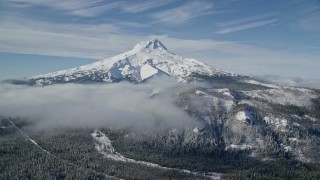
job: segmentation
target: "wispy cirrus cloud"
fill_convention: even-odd
[[[4,0],[4,3],[8,4],[8,5],[20,7],[37,6],[41,6],[51,8],[62,11],[64,11],[69,14],[77,16],[90,17],[94,17],[113,9],[121,7],[123,5],[123,1],[105,2],[107,1],[101,0],[70,0],[66,1],[54,0]]]
[[[5,36],[0,36],[0,52],[25,53],[30,54],[88,58],[103,59],[131,49],[138,42],[151,39],[155,35],[136,35],[129,33],[119,30],[117,26],[108,24],[98,24],[94,25],[86,24],[66,24],[34,21],[23,19],[16,20],[12,19],[9,21],[2,21],[0,28],[0,34],[5,34]],[[301,68],[309,70],[302,74],[306,77],[314,77],[318,72],[319,62],[317,57],[305,57],[294,54],[288,54],[280,51],[269,50],[264,48],[260,48],[247,44],[224,41],[218,41],[207,39],[191,40],[180,38],[175,38],[165,35],[161,36],[157,35],[161,40],[171,51],[186,57],[192,57],[211,65],[231,72],[240,73],[246,72],[246,74],[273,74],[291,76],[299,76],[294,73],[301,71]]]
[[[218,27],[219,25],[221,29],[217,31],[215,32],[219,34],[224,34],[238,31],[256,28],[269,25],[273,25],[279,22],[279,20],[280,19],[276,18],[276,13],[268,13],[266,14],[258,15],[244,18],[233,20],[228,22],[218,23]]]
[[[22,18],[7,18],[7,21],[2,21],[0,27],[0,34],[5,34],[5,36],[0,36],[0,52],[22,53],[42,55],[48,55],[73,57],[101,58],[117,54],[124,50],[127,50],[131,48],[132,44],[128,44],[133,38],[137,41],[139,41],[136,36],[127,37],[120,27],[114,24],[94,24],[56,23],[30,20]],[[107,46],[111,44],[113,46]]]
[[[151,1],[142,1],[144,0],[134,1],[121,0],[115,1],[93,0],[70,0],[66,1],[54,0],[4,0],[4,6],[8,7],[21,8],[44,7],[54,9],[52,10],[62,12],[65,14],[81,17],[96,17],[110,12],[111,11],[115,11],[123,13],[140,13],[149,10],[158,8],[166,5],[171,4],[177,0],[169,0],[163,1],[159,0]],[[147,17],[151,17],[155,19],[159,22],[163,22],[171,24],[181,24],[186,22],[194,18],[205,15],[212,14],[213,8],[213,4],[209,1],[189,1],[185,3],[179,3],[176,7],[162,11],[157,10],[151,14],[147,14]]]
[[[237,25],[250,22],[258,21],[262,19],[267,19],[272,18],[276,16],[276,13],[275,12],[271,12],[269,13],[263,14],[247,17],[246,17],[239,19],[232,20],[224,22],[216,23],[221,27],[225,27]]]
[[[263,26],[270,25],[277,22],[279,20],[277,19],[269,19],[271,20],[266,20],[258,21],[242,24],[237,25],[229,27],[224,28],[218,31],[216,31],[216,33],[221,34],[229,33],[237,31],[245,30],[249,29],[256,28]]]
[[[289,13],[288,17],[294,28],[297,28],[303,30],[315,32],[319,32],[320,30],[320,23],[319,25],[320,19],[320,1],[312,0],[308,1],[298,1],[294,4],[290,14]]]
[[[98,16],[111,10],[119,10],[125,12],[133,13],[137,13],[145,11],[166,5],[175,1],[176,0],[159,1],[161,0],[149,1],[127,1],[121,0],[115,1],[93,0],[70,0],[66,1],[54,0],[4,0],[5,3],[11,6],[23,8],[35,6],[41,6],[55,9],[56,10],[64,11],[68,14],[84,17],[93,17]]]
[[[142,12],[148,10],[163,6],[170,3],[174,2],[174,0],[168,0],[164,1],[158,0],[154,0],[156,1],[139,1],[137,2],[135,1],[132,3],[125,5],[122,9],[127,12],[134,13]]]
[[[187,22],[192,19],[202,16],[212,14],[213,12],[213,5],[211,2],[205,1],[189,1],[183,5],[170,9],[160,12],[155,13],[151,16],[157,20],[157,22],[162,22],[170,24],[182,24]]]

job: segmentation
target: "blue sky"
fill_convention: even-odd
[[[232,72],[249,75],[277,75],[287,77],[320,78],[320,0],[196,0],[192,1],[182,0],[137,1],[131,0],[120,0],[114,1],[96,0],[3,0],[0,3],[0,78],[12,78],[29,76],[85,64],[95,60],[107,58],[130,49],[139,42],[157,37],[166,45],[169,50],[183,56],[197,59],[215,67]]]

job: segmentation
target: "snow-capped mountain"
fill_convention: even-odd
[[[163,151],[173,148],[177,149],[194,148],[201,155],[219,150],[226,152],[245,151],[249,157],[261,158],[276,157],[278,153],[284,153],[294,159],[304,162],[317,162],[320,158],[317,153],[320,149],[319,131],[313,127],[319,127],[319,116],[320,95],[317,90],[294,87],[283,87],[258,81],[250,77],[236,75],[219,70],[193,59],[184,58],[171,52],[157,39],[139,43],[131,50],[111,58],[98,61],[87,65],[29,78],[30,84],[45,85],[60,83],[115,82],[125,80],[130,82],[139,83],[155,76],[168,76],[174,78],[179,82],[204,81],[212,86],[208,88],[200,87],[193,87],[176,96],[176,104],[193,117],[195,117],[199,125],[183,131],[168,130],[169,144],[163,141],[163,134],[149,137],[147,132],[142,132],[142,137],[148,136],[143,143],[162,144],[158,147],[166,147]],[[137,133],[137,137],[130,140],[141,139]]]
[[[131,50],[116,56],[79,67],[31,77],[26,80],[11,80],[5,81],[14,84],[41,85],[47,85],[59,83],[71,83],[110,82],[125,81],[139,83],[156,76],[166,76],[174,78],[179,82],[201,81],[205,82],[206,86],[196,83],[189,86],[183,84],[184,88],[178,91],[174,88],[159,90],[157,88],[147,91],[145,102],[151,102],[155,104],[169,93],[171,102],[196,122],[184,128],[173,127],[165,122],[175,122],[175,115],[164,120],[162,106],[156,105],[150,117],[148,111],[138,111],[139,117],[131,117],[135,119],[145,116],[152,124],[155,115],[154,128],[134,128],[130,123],[122,128],[114,128],[103,123],[101,127],[88,131],[88,127],[78,131],[66,131],[64,136],[46,136],[38,135],[33,139],[20,129],[21,124],[28,126],[35,124],[19,119],[13,120],[0,117],[0,135],[4,133],[8,143],[3,150],[7,151],[8,147],[12,147],[12,142],[17,143],[18,147],[27,148],[21,153],[30,152],[30,146],[26,146],[24,141],[14,141],[10,138],[15,136],[17,130],[38,150],[45,152],[45,158],[54,157],[54,162],[61,160],[65,163],[64,159],[60,159],[60,153],[65,157],[69,157],[69,164],[73,165],[84,164],[80,172],[87,168],[100,171],[106,168],[114,168],[104,173],[114,172],[117,177],[130,179],[134,173],[137,178],[144,177],[152,179],[159,177],[161,180],[170,170],[183,176],[173,176],[170,172],[168,178],[181,178],[193,176],[189,179],[196,179],[196,177],[218,179],[221,173],[226,173],[222,177],[234,177],[234,169],[239,169],[237,173],[242,172],[247,173],[247,167],[252,167],[252,176],[247,175],[240,178],[249,177],[256,178],[257,169],[267,169],[273,166],[283,166],[282,163],[288,164],[290,169],[294,166],[298,169],[301,164],[315,165],[315,171],[319,170],[320,154],[320,90],[297,87],[284,87],[255,79],[251,77],[236,75],[219,70],[193,59],[184,58],[171,52],[157,39],[139,43]],[[73,93],[69,94],[65,105],[54,100],[55,105],[70,106],[69,99],[79,99],[74,97],[83,96],[82,91],[73,91],[73,88],[87,88],[84,86],[72,85],[66,89]],[[80,98],[80,101],[72,101],[72,104],[89,104],[85,106],[78,106],[87,114],[96,113],[100,110],[92,107],[93,101]],[[130,115],[136,108],[127,107],[127,100],[132,100],[126,97],[118,99],[126,104],[117,103],[117,98],[113,98],[112,102],[122,109],[129,109]],[[93,93],[89,93],[98,98],[109,97],[111,93],[104,88]],[[0,97],[4,97],[1,105],[8,103],[11,96],[14,103],[16,97],[11,92]],[[99,103],[103,110],[108,109],[107,113],[113,111],[113,107],[108,104]],[[42,115],[43,107],[39,108],[28,98],[31,103],[31,110],[38,109]],[[33,158],[28,161],[23,158],[16,158],[22,162],[44,162]],[[52,87],[48,86],[44,88],[34,87],[37,92],[46,91]],[[44,104],[44,112],[48,113],[54,106]],[[284,168],[274,168],[274,174],[278,175]],[[64,110],[61,114],[67,118],[72,116]],[[71,108],[76,115],[74,119],[78,120],[79,115],[76,109]],[[65,85],[59,85],[55,91],[61,87],[65,93]],[[13,136],[7,136],[11,129]],[[124,171],[131,175],[124,177]],[[103,91],[109,96],[101,96]],[[83,162],[73,161],[81,158]],[[271,173],[259,177],[268,177]],[[116,114],[123,111],[115,110]],[[141,101],[135,101],[134,106]],[[184,124],[184,118],[179,120]],[[308,174],[303,169],[302,174]],[[55,98],[55,94],[48,97]],[[28,163],[22,167],[29,167]],[[39,173],[38,168],[33,170]],[[17,107],[17,112],[22,111]],[[92,119],[97,118],[93,114]],[[14,121],[20,124],[16,126]],[[105,119],[109,121],[106,114]],[[121,92],[120,97],[125,93]],[[99,89],[99,85],[94,88]],[[24,129],[33,129],[28,127]],[[11,164],[20,164],[15,162]]]
[[[35,84],[42,85],[47,85],[56,83],[77,82],[88,82],[92,81],[101,82],[112,82],[124,80],[127,80],[131,82],[141,82],[153,76],[170,76],[175,78],[180,82],[187,82],[193,80],[192,76],[196,74],[198,75],[213,76],[232,76],[233,74],[222,71],[205,64],[194,59],[184,58],[171,52],[157,39],[153,39],[150,41],[140,42],[131,50],[113,57],[82,66],[70,69],[55,72],[31,77],[27,78],[33,80]]]

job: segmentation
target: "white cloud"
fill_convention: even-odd
[[[288,86],[305,87],[319,89],[320,89],[320,79],[318,78],[305,79],[296,77],[297,78],[289,77],[285,77],[273,75],[263,75],[261,76],[255,76],[256,78],[261,80],[262,81],[280,85],[283,86]]]
[[[259,75],[268,74],[272,74],[291,77],[299,77],[312,78],[317,77],[318,71],[318,67],[320,67],[320,63],[317,56],[305,56],[297,54],[291,54],[277,50],[271,50],[254,46],[248,44],[233,42],[214,41],[209,39],[195,40],[180,39],[163,36],[159,38],[168,45],[167,49],[186,57],[192,57],[215,67],[225,70],[246,75],[253,74]],[[301,72],[302,69],[308,69],[308,71]]]
[[[221,27],[228,27],[241,24],[253,22],[258,20],[258,21],[262,19],[268,19],[273,18],[277,15],[276,14],[275,12],[271,12],[269,13],[258,15],[252,16],[239,19],[237,19],[225,22],[220,22],[217,24]]]
[[[320,30],[320,23],[319,25],[320,19],[320,2],[318,1],[312,0],[310,1],[306,1],[300,2],[294,5],[294,7],[290,13],[288,15],[291,19],[293,27],[299,29],[318,33]]]
[[[61,11],[65,11],[67,13],[75,16],[90,17],[95,17],[107,12],[111,10],[115,10],[115,9],[131,13],[137,13],[163,6],[170,3],[174,2],[174,0],[170,0],[162,1],[158,0],[154,1],[125,1],[121,0],[115,1],[93,0],[69,0],[65,1],[57,0],[6,0],[4,1],[8,6],[13,6],[19,8],[24,8],[32,6],[41,6],[50,8]]]
[[[151,25],[142,23],[134,22],[122,21],[118,21],[114,23],[116,24],[116,25],[127,28],[129,27],[136,28],[143,28],[148,27]]]
[[[141,12],[152,9],[163,6],[170,3],[174,2],[174,0],[164,0],[166,1],[160,0],[155,0],[151,1],[135,1],[132,3],[128,4],[124,6],[123,5],[123,10],[128,12],[133,13]]]
[[[267,13],[265,14],[248,17],[234,20],[220,23],[217,24],[222,28],[220,30],[216,31],[216,33],[221,34],[229,33],[238,31],[256,28],[268,25],[271,26],[275,26],[273,25],[279,24],[279,20],[276,18],[276,13],[272,12],[271,13]]]
[[[271,19],[269,20],[265,20],[252,22],[244,24],[233,26],[225,28],[224,28],[221,30],[215,32],[221,34],[229,33],[237,31],[245,30],[249,29],[256,28],[264,26],[273,24],[277,22],[279,20],[277,19]]]
[[[5,52],[13,52],[43,55],[50,55],[72,57],[78,57],[99,58],[108,57],[129,49],[132,47],[132,41],[138,42],[143,38],[132,36],[122,36],[121,28],[115,25],[109,24],[99,24],[95,25],[83,24],[67,24],[32,21],[25,19],[21,19],[9,18],[8,21],[2,21],[0,28],[0,34],[5,34],[5,36],[0,36],[0,51]]]
[[[44,55],[104,59],[131,49],[136,44],[141,41],[148,40],[156,35],[134,35],[123,32],[121,28],[115,25],[109,24],[92,25],[84,24],[59,24],[46,22],[32,21],[24,19],[16,19],[12,18],[7,21],[1,21],[0,27],[0,51],[5,52],[22,53]],[[232,72],[244,74],[272,74],[290,76],[316,77],[318,73],[318,67],[320,67],[320,63],[316,57],[285,53],[280,50],[270,50],[253,46],[248,44],[233,42],[217,41],[209,39],[189,40],[157,35],[162,42],[173,52],[183,56],[197,59],[215,67]],[[301,69],[307,69],[309,70],[301,74]]]
[[[79,85],[71,84],[47,86],[48,87],[33,87],[17,86],[6,84],[1,84],[0,89],[0,114],[4,117],[15,117],[26,118],[34,122],[36,129],[43,130],[53,130],[57,128],[76,128],[117,127],[132,127],[144,129],[147,128],[158,128],[162,127],[179,128],[188,127],[196,125],[196,120],[191,118],[184,110],[175,106],[173,95],[192,85],[182,84],[166,80],[160,80],[141,85],[134,85],[127,83],[120,83],[104,85]],[[151,94],[156,89],[160,92],[159,95],[151,98]]]
[[[122,1],[108,2],[107,2],[103,0],[68,0],[64,1],[58,0],[5,0],[4,2],[10,5],[19,7],[36,6],[42,6],[64,11],[72,15],[88,17],[94,17],[113,9],[116,8],[120,7],[123,3]]]
[[[205,1],[190,1],[181,6],[160,12],[155,13],[151,16],[156,19],[157,19],[158,22],[162,22],[170,24],[182,24],[187,22],[192,19],[197,17],[206,15],[214,13],[213,12],[213,4],[209,2]]]

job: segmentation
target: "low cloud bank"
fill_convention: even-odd
[[[114,127],[118,128],[125,127],[148,128],[156,128],[158,129],[162,127],[181,128],[195,125],[196,121],[189,116],[180,108],[174,105],[175,95],[193,85],[180,84],[167,80],[158,80],[145,84],[135,85],[127,83],[104,84],[88,85],[72,84],[56,85],[41,87],[20,86],[3,83],[0,84],[0,116],[7,117],[20,117],[29,119],[35,123],[34,128],[38,130],[62,128],[81,128],[86,127],[90,128],[103,127]]]
[[[266,75],[262,76],[253,76],[259,80],[266,82],[275,84],[283,86],[289,86],[302,87],[306,87],[311,88],[320,89],[320,78],[309,79],[297,78],[288,78],[279,76],[271,75]]]

